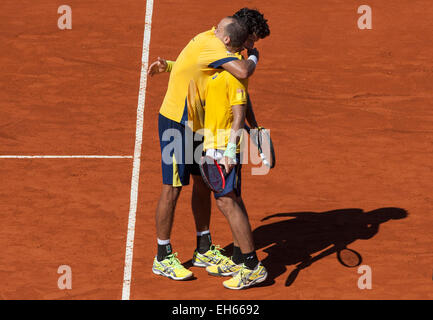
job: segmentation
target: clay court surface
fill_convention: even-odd
[[[130,290],[131,299],[433,299],[433,294],[433,32],[433,4],[427,0],[402,0],[397,2],[341,0],[257,1],[185,1],[155,0],[153,6],[149,62],[159,56],[173,60],[193,36],[216,25],[220,19],[245,6],[259,8],[269,21],[272,36],[257,43],[261,56],[256,72],[250,81],[250,92],[258,122],[271,130],[277,154],[277,165],[267,176],[251,176],[252,164],[244,167],[242,191],[254,232],[258,253],[269,271],[269,278],[262,286],[242,291],[231,291],[222,287],[223,279],[208,276],[204,269],[191,267],[196,279],[184,282],[176,282],[154,275],[151,270],[156,248],[154,214],[161,185],[160,153],[157,131],[157,117],[169,77],[165,74],[148,79],[144,112],[143,135]],[[131,182],[137,121],[137,111],[146,9],[146,0],[62,1],[24,1],[2,0],[0,14],[0,156],[77,155],[125,156],[121,158],[0,158],[0,299],[121,299],[124,288],[124,267],[131,197]],[[195,246],[195,230],[190,205],[191,187],[185,187],[178,203],[171,242],[181,261],[189,265]],[[358,289],[358,267],[343,266],[335,251],[346,246],[355,251],[372,270],[372,290]],[[211,230],[214,242],[230,251],[231,236],[224,216],[213,206]],[[368,3],[373,9],[373,30],[359,30],[357,7]],[[73,30],[59,30],[57,9],[62,3],[72,6]],[[72,290],[58,290],[59,265],[69,265],[72,269]]]

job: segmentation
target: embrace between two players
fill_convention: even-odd
[[[268,36],[270,33],[267,21],[258,10],[243,8],[233,15],[222,19],[217,26],[194,37],[182,51],[175,62],[159,58],[149,66],[148,74],[152,76],[159,73],[171,72],[166,94],[159,113],[158,125],[161,150],[161,154],[168,144],[174,144],[183,150],[194,150],[203,146],[199,151],[217,160],[226,171],[225,185],[222,191],[214,194],[218,208],[225,215],[232,232],[234,246],[232,258],[222,255],[220,246],[212,244],[209,228],[211,211],[211,191],[202,179],[198,163],[187,164],[185,160],[185,152],[171,154],[171,162],[162,161],[163,185],[156,212],[157,252],[152,269],[154,273],[176,280],[184,280],[193,277],[193,273],[182,265],[171,247],[170,238],[176,204],[182,188],[190,183],[190,176],[193,176],[192,208],[197,234],[197,246],[192,259],[194,266],[205,267],[210,275],[232,277],[223,282],[224,287],[231,289],[244,289],[264,281],[267,276],[266,268],[260,263],[255,251],[252,233],[246,209],[241,197],[241,165],[239,155],[240,136],[236,134],[248,122],[253,129],[258,127],[247,91],[248,79],[254,72],[259,58],[258,51],[254,47],[255,42]],[[202,142],[197,140],[191,148],[186,147],[188,141],[185,137],[187,130],[198,131],[205,128]],[[171,129],[181,132],[169,141],[163,139],[164,132]],[[240,52],[247,48],[248,59],[244,59]]]

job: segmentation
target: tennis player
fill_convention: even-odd
[[[202,103],[207,80],[214,74],[217,68],[225,69],[240,79],[248,77],[254,72],[258,59],[258,50],[252,49],[256,40],[269,34],[269,30],[259,34],[253,33],[248,34],[251,29],[247,29],[247,38],[245,41],[245,31],[246,21],[253,21],[252,25],[258,26],[257,21],[250,17],[243,20],[243,24],[238,23],[240,18],[228,17],[219,22],[218,27],[198,35],[186,46],[175,62],[165,60],[160,58],[149,67],[149,76],[166,71],[171,72],[170,79],[166,95],[160,111],[159,124],[161,152],[173,141],[185,151],[185,124],[187,120],[193,121],[196,130],[200,128],[198,119],[188,116],[188,103],[187,94],[192,79],[197,91],[198,104]],[[197,248],[193,256],[193,265],[204,267],[220,263],[226,258],[219,252],[219,247],[212,245],[209,229],[210,219],[210,191],[201,179],[197,164],[191,166],[185,163],[184,152],[178,158],[174,151],[169,162],[162,161],[163,186],[156,213],[156,220],[158,247],[158,252],[154,261],[153,272],[177,280],[182,280],[192,277],[192,273],[183,267],[172,250],[170,240],[174,211],[182,186],[189,184],[189,174],[193,175],[194,183],[192,201],[192,205],[197,231]],[[233,42],[243,42],[251,46],[249,59],[243,61],[240,54],[230,48]],[[163,133],[168,129],[176,129],[181,133],[180,137],[167,141],[163,141]],[[251,127],[257,127],[251,107],[249,113],[249,122]],[[241,259],[240,250],[233,250],[238,253],[239,260]],[[261,22],[267,24],[261,14]]]
[[[206,155],[218,161],[224,166],[227,173],[225,187],[222,192],[214,194],[218,208],[225,216],[230,226],[235,244],[239,246],[243,256],[243,265],[235,265],[232,260],[228,258],[216,265],[208,266],[206,269],[210,275],[227,276],[232,275],[232,278],[223,282],[224,286],[229,289],[243,289],[264,281],[268,275],[265,268],[259,261],[254,248],[254,243],[248,216],[241,198],[241,176],[240,145],[244,128],[247,108],[247,80],[239,80],[226,71],[214,75],[208,82],[205,98],[204,143],[203,149]]]

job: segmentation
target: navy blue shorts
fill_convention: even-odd
[[[179,187],[189,185],[191,174],[196,175],[200,175],[199,165],[194,158],[194,153],[202,153],[203,141],[201,136],[194,137],[191,129],[182,124],[167,118],[160,114],[159,113],[158,124],[159,135],[161,154],[161,160],[163,184],[171,185],[175,187]]]
[[[230,193],[230,192],[234,192],[237,197],[241,197],[241,174],[242,164],[240,163],[240,159],[239,154],[237,158],[237,163],[235,166],[225,178],[226,182],[224,190],[220,193],[214,193],[215,200],[216,199],[217,199]]]

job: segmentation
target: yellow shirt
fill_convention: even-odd
[[[188,111],[190,114],[189,120],[194,122],[195,131],[200,128],[198,121],[193,113],[197,111],[195,108],[201,109],[204,104],[204,93],[208,79],[212,76],[221,65],[230,61],[243,58],[240,54],[228,52],[225,46],[221,40],[217,38],[214,32],[215,28],[195,36],[182,51],[176,60],[170,75],[168,86],[164,100],[160,109],[160,114],[174,121],[185,124],[188,119]],[[189,108],[186,104],[189,99]]]
[[[239,80],[227,71],[220,72],[222,73],[217,73],[208,81],[205,96],[204,138],[203,150],[216,149],[225,150],[230,138],[230,133],[233,121],[233,117],[232,106],[237,105],[243,105],[247,103],[247,90],[248,80]],[[237,152],[240,152],[239,148],[240,142],[237,147]]]

